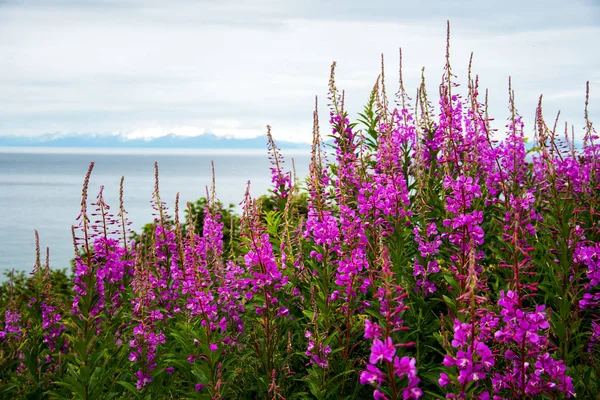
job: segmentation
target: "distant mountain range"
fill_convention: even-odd
[[[199,136],[190,137],[178,136],[173,134],[151,139],[129,139],[119,135],[81,134],[58,135],[50,134],[38,136],[0,136],[0,147],[47,147],[94,148],[135,148],[158,149],[162,148],[177,149],[267,149],[267,135],[254,138],[226,138],[207,133]],[[276,140],[277,146],[283,149],[310,149],[308,144]]]

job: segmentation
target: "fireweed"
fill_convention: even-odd
[[[200,223],[191,204],[185,221],[180,221],[178,196],[172,217],[159,192],[158,169],[151,203],[155,220],[139,235],[132,235],[122,199],[115,215],[105,201],[103,186],[88,206],[88,194],[93,162],[84,180],[80,213],[74,232],[75,254],[70,305],[54,297],[48,264],[42,267],[38,247],[34,273],[23,289],[7,283],[0,312],[0,392],[3,398],[270,398],[361,398],[390,399],[431,398],[478,399],[598,397],[600,390],[600,203],[600,144],[588,114],[589,87],[586,95],[584,140],[576,147],[573,132],[545,124],[541,97],[536,114],[534,138],[527,138],[509,81],[509,117],[504,131],[495,131],[478,77],[469,70],[467,85],[459,86],[450,66],[449,45],[438,97],[427,96],[424,74],[414,100],[407,95],[400,70],[400,90],[388,99],[384,67],[357,122],[352,122],[345,107],[345,94],[336,87],[333,64],[329,87],[331,141],[322,139],[315,106],[310,172],[304,183],[296,179],[267,127],[272,188],[264,201],[252,197],[248,188],[242,202],[241,227],[225,227],[214,180],[209,185]],[[230,243],[223,243],[226,228],[232,235]]]

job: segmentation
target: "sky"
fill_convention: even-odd
[[[276,139],[310,142],[315,95],[320,99],[321,127],[326,125],[328,115],[326,95],[331,62],[337,61],[337,87],[345,90],[347,108],[353,116],[362,110],[380,70],[381,54],[385,56],[386,84],[393,94],[398,77],[398,48],[402,48],[405,85],[410,94],[416,92],[423,66],[430,96],[437,94],[445,58],[446,20],[451,22],[451,62],[459,83],[466,84],[469,55],[474,52],[473,72],[479,75],[480,86],[490,90],[490,112],[502,132],[508,113],[508,79],[511,75],[517,108],[524,118],[528,136],[533,130],[532,123],[538,98],[543,93],[546,118],[552,122],[560,109],[562,120],[574,125],[576,136],[582,137],[586,80],[591,85],[590,116],[600,121],[600,0],[505,0],[501,1],[459,0],[418,1],[392,0],[189,0],[0,0],[0,135],[85,134],[118,134],[131,138],[150,138],[171,133],[191,136],[208,132],[227,137],[252,137],[266,134],[266,125],[271,124]]]

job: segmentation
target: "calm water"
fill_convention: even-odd
[[[3,222],[0,231],[0,270],[30,270],[35,260],[34,228],[38,230],[42,249],[50,248],[51,266],[55,268],[68,267],[73,254],[71,230],[80,209],[82,182],[90,162],[94,161],[95,165],[90,182],[88,203],[94,201],[101,185],[105,185],[104,194],[105,200],[113,210],[118,210],[119,183],[121,176],[125,177],[124,203],[134,230],[152,221],[151,199],[154,185],[154,161],[159,162],[161,199],[173,210],[176,193],[180,192],[180,208],[184,208],[185,202],[195,200],[205,195],[207,185],[211,184],[211,159],[215,164],[217,196],[224,204],[234,203],[238,205],[244,194],[247,181],[251,180],[251,194],[257,197],[266,192],[270,184],[269,161],[265,152],[246,151],[228,152],[156,150],[152,153],[145,151],[104,151],[28,149],[22,150],[0,148],[0,207]],[[283,152],[287,162],[286,166],[291,168],[291,157],[294,157],[298,177],[304,177],[308,172],[309,153],[296,151],[291,154]]]

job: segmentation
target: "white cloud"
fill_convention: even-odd
[[[444,60],[446,18],[452,19],[452,61],[460,82],[465,82],[469,52],[475,51],[474,71],[480,74],[482,87],[490,87],[491,110],[501,128],[507,111],[507,78],[511,74],[520,112],[530,121],[539,95],[543,92],[549,116],[560,108],[564,117],[576,124],[581,122],[586,79],[592,80],[591,116],[600,116],[598,78],[600,55],[592,50],[599,35],[598,9],[581,2],[543,4],[511,1],[503,8],[469,0],[462,3],[428,2],[418,7],[411,2],[375,1],[368,7],[359,0],[341,2],[223,1],[219,2],[159,1],[78,2],[41,0],[28,2],[7,2],[0,9],[0,134],[40,134],[48,132],[126,132],[127,137],[151,137],[172,133],[192,136],[207,131],[226,136],[250,137],[264,134],[266,125],[271,123],[276,138],[310,141],[314,95],[320,98],[323,132],[327,122],[326,96],[330,62],[338,61],[337,86],[346,90],[348,110],[360,111],[378,74],[381,54],[385,52],[388,88],[395,92],[398,46],[403,46],[406,87],[413,93],[419,83],[421,67],[425,66],[431,94],[436,94]]]

